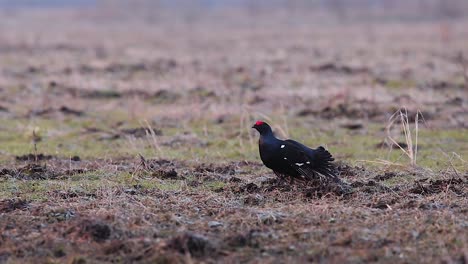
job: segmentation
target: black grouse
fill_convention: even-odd
[[[290,139],[286,140],[281,140],[275,137],[271,128],[268,124],[262,121],[257,121],[252,128],[254,128],[260,133],[259,144],[259,150],[261,159],[265,166],[273,170],[276,175],[283,179],[290,177],[291,184],[296,179],[301,181],[320,180],[325,178],[336,182],[340,182],[339,178],[335,175],[333,163],[331,163],[334,159],[330,153],[321,146],[316,149],[312,149],[300,143]]]

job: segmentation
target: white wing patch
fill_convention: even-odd
[[[309,160],[308,162],[307,160],[306,164],[310,164]]]
[[[285,146],[286,145],[281,145],[281,148],[284,148]]]
[[[296,165],[300,167],[301,166],[305,164],[303,163],[295,163]]]
[[[287,160],[286,156],[285,158],[284,156],[284,160]]]

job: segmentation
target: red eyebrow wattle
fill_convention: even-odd
[[[255,125],[260,125],[264,124],[264,122],[260,120],[259,120],[257,121],[256,121]]]

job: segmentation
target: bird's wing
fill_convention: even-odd
[[[284,145],[285,146],[281,148],[283,156],[287,158],[288,164],[307,179],[317,179],[321,175],[333,179],[338,179],[334,172],[334,168],[331,162],[334,160],[331,154],[321,146],[316,149],[311,149],[296,141],[292,140],[286,140]]]

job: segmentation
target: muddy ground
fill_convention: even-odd
[[[465,19],[449,21],[391,21],[367,23],[358,21],[342,24],[323,14],[317,17],[299,12],[292,16],[279,12],[261,13],[253,17],[234,10],[224,12],[222,22],[216,20],[218,13],[207,16],[188,16],[176,21],[171,15],[144,13],[137,17],[115,10],[42,10],[2,12],[0,55],[0,263],[97,263],[102,262],[133,263],[251,262],[255,263],[318,262],[331,263],[468,263],[468,169],[467,122],[468,30]],[[256,119],[267,119],[279,137],[291,137],[313,146],[324,145],[334,155],[338,172],[345,184],[340,186],[316,183],[291,185],[280,181],[259,162],[255,132],[249,128]],[[399,119],[391,123],[392,113],[405,108],[412,133],[411,140],[405,139]],[[417,150],[411,158],[404,153]]]
[[[417,173],[407,171],[375,173],[364,168],[338,164],[340,174],[347,184],[346,188],[314,185],[289,185],[262,171],[259,162],[233,162],[222,164],[194,164],[173,160],[148,160],[82,161],[54,160],[46,163],[20,163],[14,168],[0,170],[2,180],[31,181],[37,189],[44,184],[49,186],[42,191],[44,196],[35,200],[22,198],[21,193],[0,202],[1,261],[42,261],[83,263],[92,262],[148,262],[166,263],[199,261],[210,262],[299,262],[439,262],[466,263],[467,198],[468,184],[466,176],[447,171],[437,180],[431,176],[407,180]],[[79,184],[84,177],[95,176],[94,181],[104,181],[103,185],[92,188]],[[162,184],[156,187],[148,182],[157,182]],[[122,179],[114,176],[128,174]]]

